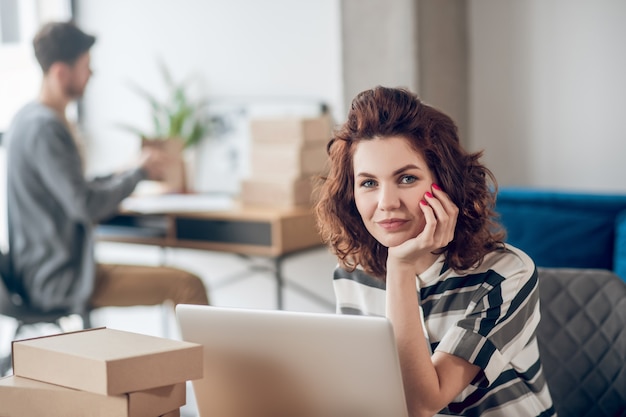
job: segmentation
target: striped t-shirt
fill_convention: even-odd
[[[427,270],[417,278],[423,324],[432,349],[458,356],[480,367],[481,371],[468,387],[461,392],[440,414],[489,417],[500,416],[556,416],[540,362],[535,330],[540,319],[537,274],[533,261],[521,250],[508,245],[503,249],[488,254],[480,266],[465,273],[457,273],[446,266],[444,254]],[[333,274],[338,313],[385,316],[385,283],[368,275],[359,269],[350,273],[338,267]]]

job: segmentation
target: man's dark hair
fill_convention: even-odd
[[[96,38],[80,30],[72,21],[68,22],[53,22],[45,24],[38,32],[34,38],[33,43],[35,55],[44,73],[47,73],[51,66],[56,62],[62,62],[71,65],[83,54],[89,50],[95,42]]]

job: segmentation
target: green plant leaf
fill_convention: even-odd
[[[157,137],[166,137],[167,135],[167,130],[164,125],[163,127],[162,119],[162,115],[157,112],[153,112],[152,117],[153,124],[154,128],[154,135]]]
[[[179,136],[185,139],[183,134],[183,130],[184,124],[188,117],[191,113],[191,108],[187,107],[181,107],[178,112],[171,115],[170,118],[170,134],[175,136]]]
[[[188,147],[197,144],[203,137],[206,131],[204,125],[197,120],[194,124],[192,129],[185,143],[185,147]]]
[[[167,91],[166,100],[160,101],[151,93],[135,83],[129,83],[129,87],[137,94],[148,102],[150,109],[150,115],[154,131],[153,135],[147,135],[142,131],[127,125],[125,129],[145,137],[158,138],[177,137],[183,140],[186,147],[195,144],[204,137],[211,127],[212,121],[206,117],[206,108],[210,102],[206,99],[194,101],[187,95],[190,85],[188,79],[176,84],[169,70],[161,59],[158,63]]]
[[[162,59],[159,59],[158,62],[162,76],[166,86],[169,90],[171,90],[176,87],[175,86],[173,79],[169,70],[166,65]]]

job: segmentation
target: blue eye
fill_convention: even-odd
[[[371,188],[375,186],[376,184],[377,183],[373,180],[365,180],[361,182],[360,186],[366,188]]]
[[[411,184],[417,181],[417,177],[416,177],[412,175],[405,175],[401,177],[400,182],[402,184]]]

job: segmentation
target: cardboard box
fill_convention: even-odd
[[[186,401],[186,383],[180,383],[170,386],[125,394],[110,396],[82,391],[15,376],[11,376],[0,379],[0,417],[82,417],[86,416],[95,417],[155,417],[175,408],[184,405]]]
[[[252,142],[261,143],[283,143],[304,144],[312,142],[328,142],[332,136],[332,120],[329,114],[313,118],[293,117],[257,118],[250,121],[250,129]]]
[[[169,412],[175,408],[176,410],[186,404],[186,382],[181,382],[177,384],[154,388],[148,390],[131,392],[132,393],[122,394],[128,397],[129,411],[129,417],[142,416],[147,417],[161,415],[166,411],[165,415],[169,415]]]
[[[327,157],[326,148],[320,144],[301,147],[303,146],[289,144],[255,144],[251,148],[251,173],[254,177],[258,176],[273,177],[280,176],[284,178],[301,178],[307,176],[321,174],[326,169],[327,161]]]
[[[13,356],[14,375],[94,393],[113,395],[145,390],[201,378],[203,367],[202,345],[106,328],[93,329],[12,342]]]
[[[240,198],[243,204],[285,207],[304,205],[310,205],[312,201],[312,191],[313,193],[312,179],[307,177],[304,178],[294,179],[276,177],[276,179],[245,179],[241,181],[241,189]]]
[[[166,414],[161,415],[160,417],[180,417],[180,409],[176,409],[176,410],[171,411]]]

